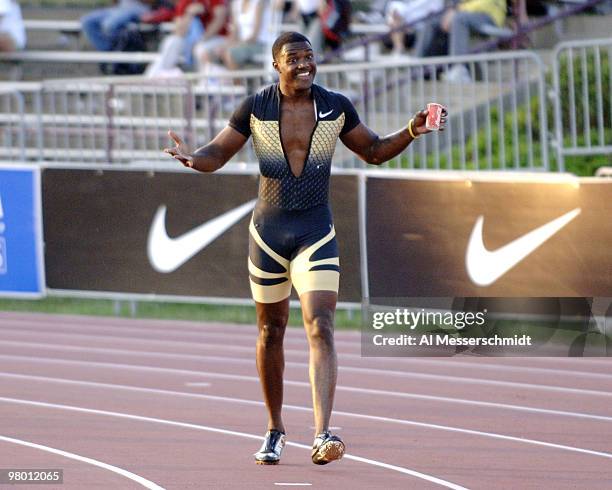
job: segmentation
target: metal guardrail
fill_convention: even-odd
[[[23,149],[19,153],[9,140],[0,145],[0,158],[18,160],[114,163],[140,161],[169,161],[160,149],[170,144],[167,131],[173,129],[182,134],[189,143],[208,141],[227,124],[228,114],[235,108],[245,95],[249,84],[235,85],[229,80],[220,81],[216,79],[151,81],[141,78],[126,77],[90,80],[49,81],[38,84],[13,84],[24,101],[22,112],[0,109],[0,129],[12,135],[13,140],[18,134],[24,141]],[[254,84],[257,78],[252,76],[249,81]]]
[[[452,57],[425,58],[417,60],[389,60],[351,65],[321,66],[317,74],[323,86],[343,92],[351,97],[364,123],[381,135],[391,133],[404,126],[416,111],[425,108],[428,102],[436,101],[448,107],[450,118],[446,131],[429,135],[412,144],[399,156],[384,165],[390,168],[468,170],[505,170],[509,169],[548,170],[548,154],[546,146],[546,127],[544,66],[534,53],[517,51]],[[356,157],[340,145],[335,163],[345,168],[365,167]],[[444,80],[450,69],[457,64],[465,64],[472,80],[457,83]]]
[[[10,118],[5,122],[0,124],[0,148],[5,159],[17,161],[21,161],[25,152],[25,144],[24,137],[25,133],[24,120],[24,105],[23,96],[18,90],[4,90],[0,89],[0,110],[2,114],[9,114]]]
[[[612,156],[612,38],[595,40],[565,42],[557,45],[554,52],[553,71],[555,119],[554,137],[551,142],[556,154],[559,170],[564,172],[566,156],[607,154]]]
[[[318,66],[317,82],[329,89],[344,93],[353,101],[364,123],[381,135],[391,133],[404,126],[413,114],[433,100],[448,106],[450,117],[447,131],[422,138],[393,160],[385,164],[386,168],[480,170],[507,169],[548,170],[546,127],[544,67],[534,53],[519,51],[415,60],[387,59],[365,63]],[[12,135],[0,147],[0,157],[21,160],[52,161],[130,162],[141,161],[173,163],[159,150],[170,143],[166,132],[171,127],[193,145],[206,143],[225,126],[232,113],[244,97],[270,82],[269,74],[261,70],[246,71],[215,73],[205,78],[189,77],[184,79],[156,81],[135,77],[48,81],[40,84],[11,85],[23,100],[22,111],[0,110],[0,128]],[[366,165],[339,143],[333,165],[344,168],[362,168]],[[461,83],[445,82],[444,77],[454,64],[466,64],[472,79]],[[249,143],[235,158],[236,162],[256,162]],[[15,146],[15,137],[23,140],[23,146]]]

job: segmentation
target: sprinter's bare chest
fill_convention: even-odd
[[[296,104],[284,104],[281,106],[280,123],[280,132],[281,144],[293,175],[297,177],[301,175],[307,160],[313,134],[316,124],[316,119],[313,101],[309,100]]]

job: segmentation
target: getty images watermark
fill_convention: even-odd
[[[500,317],[500,308],[510,311],[507,304],[480,298],[405,298],[371,298],[363,309],[362,340],[362,355],[376,357],[446,356],[463,355],[499,356],[518,355],[543,355],[532,353],[549,339],[548,333],[555,331],[546,327],[544,336],[538,326],[508,321],[517,318],[513,313],[509,316],[504,313]]]
[[[428,311],[423,308],[419,310],[403,308],[397,308],[391,311],[373,311],[371,319],[371,325],[373,329],[379,331],[391,328],[392,333],[384,332],[374,333],[371,337],[372,345],[377,346],[476,346],[532,346],[531,336],[524,334],[516,334],[510,337],[497,335],[487,336],[464,336],[456,335],[459,331],[468,330],[472,327],[485,327],[487,310],[475,312],[451,311]],[[434,327],[434,331],[416,332]],[[446,330],[454,328],[457,332]],[[405,330],[411,333],[401,333]]]
[[[498,297],[389,297],[383,298],[369,298],[363,302],[361,347],[363,357],[453,356],[458,355],[499,356],[612,356],[612,298]]]

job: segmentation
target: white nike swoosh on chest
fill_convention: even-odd
[[[478,216],[470,237],[466,252],[466,265],[468,276],[477,286],[489,286],[515,266],[580,214],[581,208],[577,208],[529,232],[494,251],[490,251],[485,248],[483,241],[483,228],[484,216]]]
[[[333,111],[333,109],[325,113],[319,112],[319,118],[321,118],[321,119],[326,117],[332,113]]]
[[[166,211],[165,204],[159,207],[153,219],[148,238],[148,258],[153,268],[160,273],[168,273],[173,272],[239,221],[255,207],[256,198],[215,218],[175,238],[170,238],[167,234],[165,223]]]

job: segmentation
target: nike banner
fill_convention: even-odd
[[[49,288],[58,289],[201,297],[250,298],[247,263],[248,249],[248,226],[258,189],[256,174],[205,174],[178,172],[150,172],[117,170],[103,171],[63,169],[45,169],[43,175],[44,227],[47,282]],[[341,269],[340,301],[361,301],[357,204],[357,178],[353,176],[333,176],[331,186],[332,206],[340,251]]]
[[[492,182],[456,180],[412,180],[397,178],[367,178],[367,238],[370,297],[580,297],[612,297],[612,219],[612,182],[553,183],[539,182]]]
[[[612,219],[612,182],[596,179],[559,181],[545,176],[521,181],[420,180],[396,177],[369,177],[366,185],[367,219],[367,256],[370,296],[365,304],[361,354],[365,356],[442,356],[468,353],[491,356],[612,356]]]

